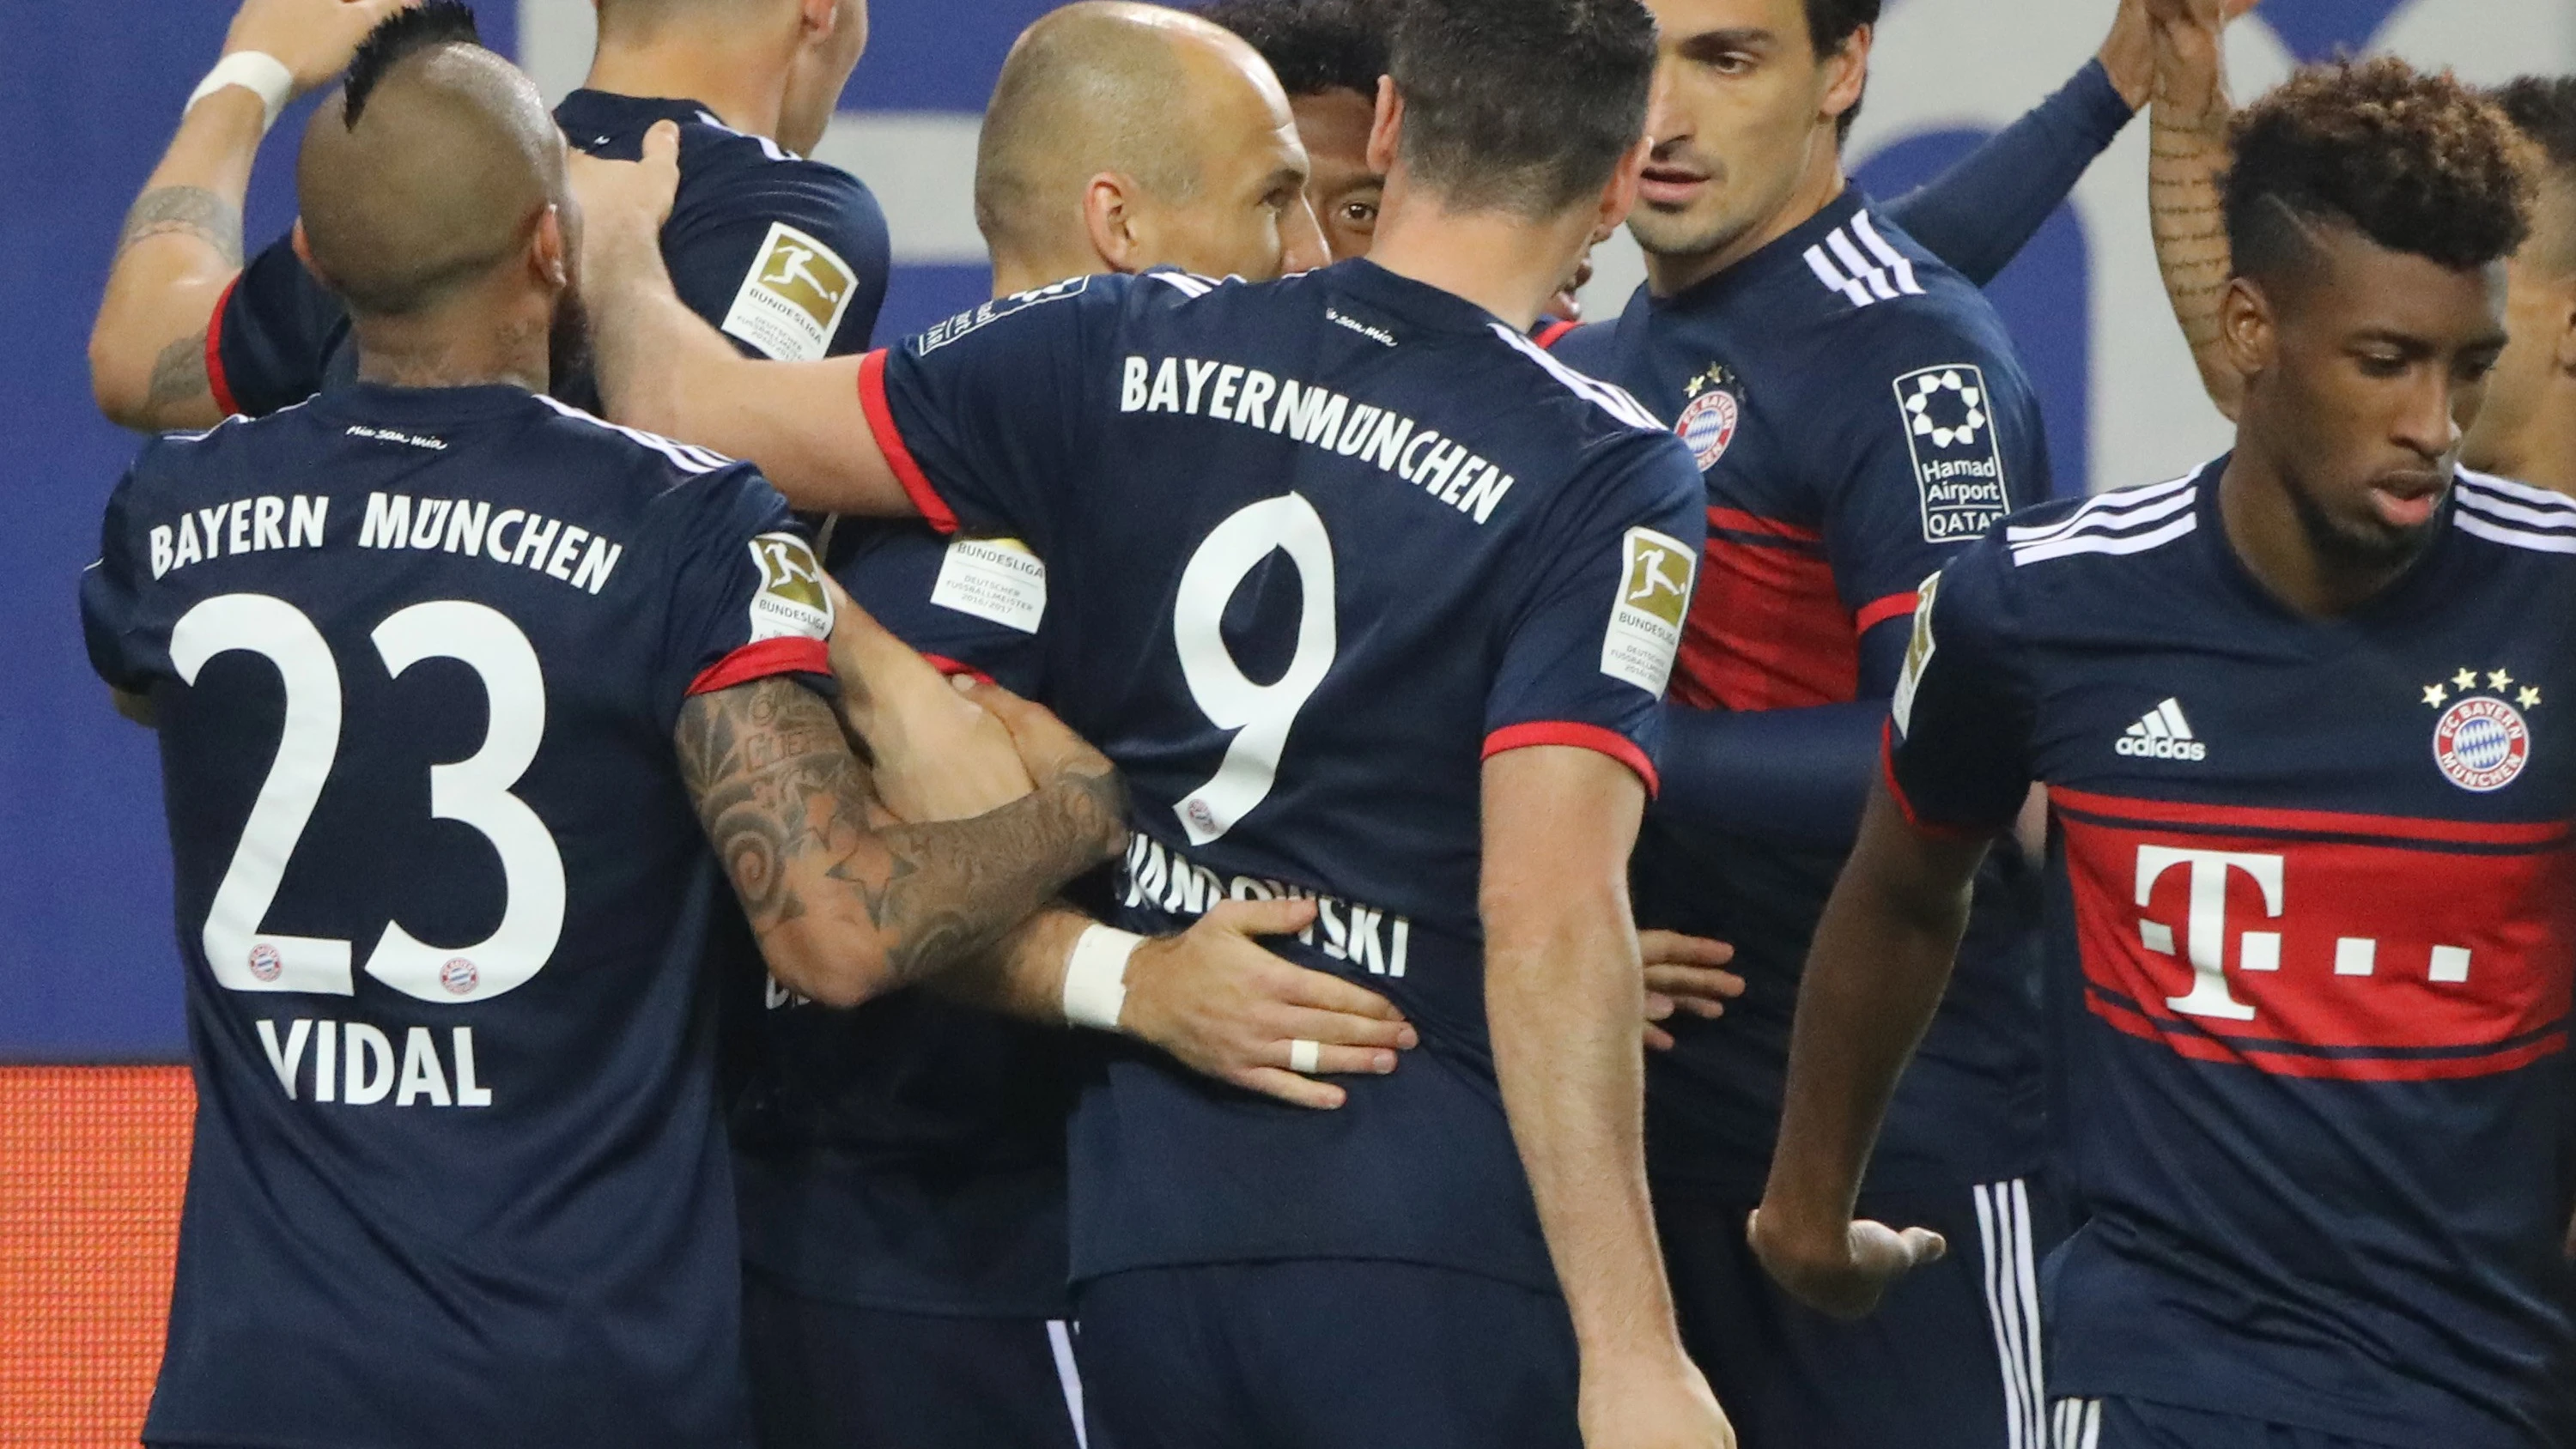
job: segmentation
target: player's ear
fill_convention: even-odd
[[[2252,279],[2240,276],[2232,280],[2220,303],[2221,344],[2232,368],[2248,378],[2270,369],[2277,358],[2278,324],[2272,298]]]
[[[570,286],[570,252],[561,209],[550,204],[538,217],[530,235],[528,259],[531,272],[553,291],[560,292]]]
[[[1366,151],[1367,165],[1371,171],[1383,175],[1392,171],[1399,147],[1403,102],[1391,76],[1380,76],[1372,125]]]
[[[2556,316],[2556,335],[2554,339],[2554,363],[2562,374],[2576,377],[2576,278],[2558,284]]]
[[[1594,246],[1605,240],[1626,220],[1638,196],[1642,172],[1655,144],[1650,136],[1641,135],[1622,158],[1602,193],[1591,240]]]
[[[1835,122],[1860,104],[1866,87],[1869,59],[1874,39],[1874,26],[1865,24],[1856,29],[1835,53],[1823,58],[1826,83],[1821,103],[1824,120]]]
[[[1141,213],[1137,191],[1127,177],[1105,172],[1092,177],[1083,194],[1083,222],[1090,247],[1103,267],[1112,272],[1125,273],[1139,270],[1149,252],[1149,221]]]
[[[314,264],[304,224],[299,216],[291,227],[290,242],[292,251],[310,273],[319,276],[319,270]]]

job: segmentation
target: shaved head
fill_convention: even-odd
[[[307,130],[297,169],[303,226],[310,262],[357,318],[407,316],[434,307],[523,254],[532,232],[551,206],[568,208],[563,141],[532,83],[504,59],[474,44],[436,43],[352,76],[351,86],[319,108]]]
[[[1157,202],[1193,202],[1267,135],[1295,129],[1281,86],[1255,51],[1232,33],[1188,14],[1151,5],[1088,0],[1053,11],[1023,33],[1009,55],[988,109],[979,146],[975,201],[978,225],[995,252],[1063,252],[1083,236],[1083,198],[1090,179],[1105,172],[1127,177]]]

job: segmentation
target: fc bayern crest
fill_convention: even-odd
[[[2440,716],[2433,736],[2433,753],[2438,767],[2453,784],[2472,792],[2485,793],[2501,789],[2520,775],[2529,760],[2530,738],[2524,715],[2504,699],[2480,695],[2459,699]]]
[[[256,979],[263,982],[275,982],[282,973],[282,956],[273,943],[259,942],[253,946],[248,955],[248,968]]]
[[[1691,401],[1680,414],[1676,431],[1690,448],[1699,467],[1704,471],[1716,465],[1725,453],[1737,431],[1740,417],[1739,405],[1731,392],[1713,388]]]
[[[443,987],[452,994],[462,996],[471,993],[479,982],[479,971],[469,958],[452,958],[443,964],[439,978]]]

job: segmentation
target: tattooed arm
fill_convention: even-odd
[[[102,412],[120,425],[148,430],[210,425],[222,419],[207,367],[208,334],[217,304],[244,264],[242,205],[265,127],[263,101],[237,85],[215,92],[185,112],[173,140],[127,216],[89,346],[94,395]],[[287,65],[298,95],[318,86],[343,69],[366,32],[410,0],[246,0],[228,32],[224,54],[257,50]]]
[[[1039,786],[1031,795],[966,821],[870,828],[871,782],[852,754],[830,705],[791,681],[771,677],[688,700],[675,735],[684,781],[778,981],[827,1005],[850,1005],[972,959],[1049,901],[1061,885],[1124,848],[1123,789],[1108,763],[1042,711],[1026,705],[1003,718]]]
[[[2219,307],[2231,281],[2231,259],[2221,206],[2222,178],[2229,162],[2228,126],[2232,108],[2226,85],[2222,39],[2225,23],[2251,7],[2252,0],[2149,0],[2156,55],[2155,93],[2151,115],[2150,204],[2155,251],[2167,293],[2209,395],[2222,413],[2233,419],[2241,402],[2242,380],[2223,355]]]

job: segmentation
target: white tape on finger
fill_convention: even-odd
[[[1311,1039],[1293,1039],[1290,1043],[1290,1070],[1302,1074],[1313,1074],[1318,1072],[1320,1063],[1320,1043]]]

